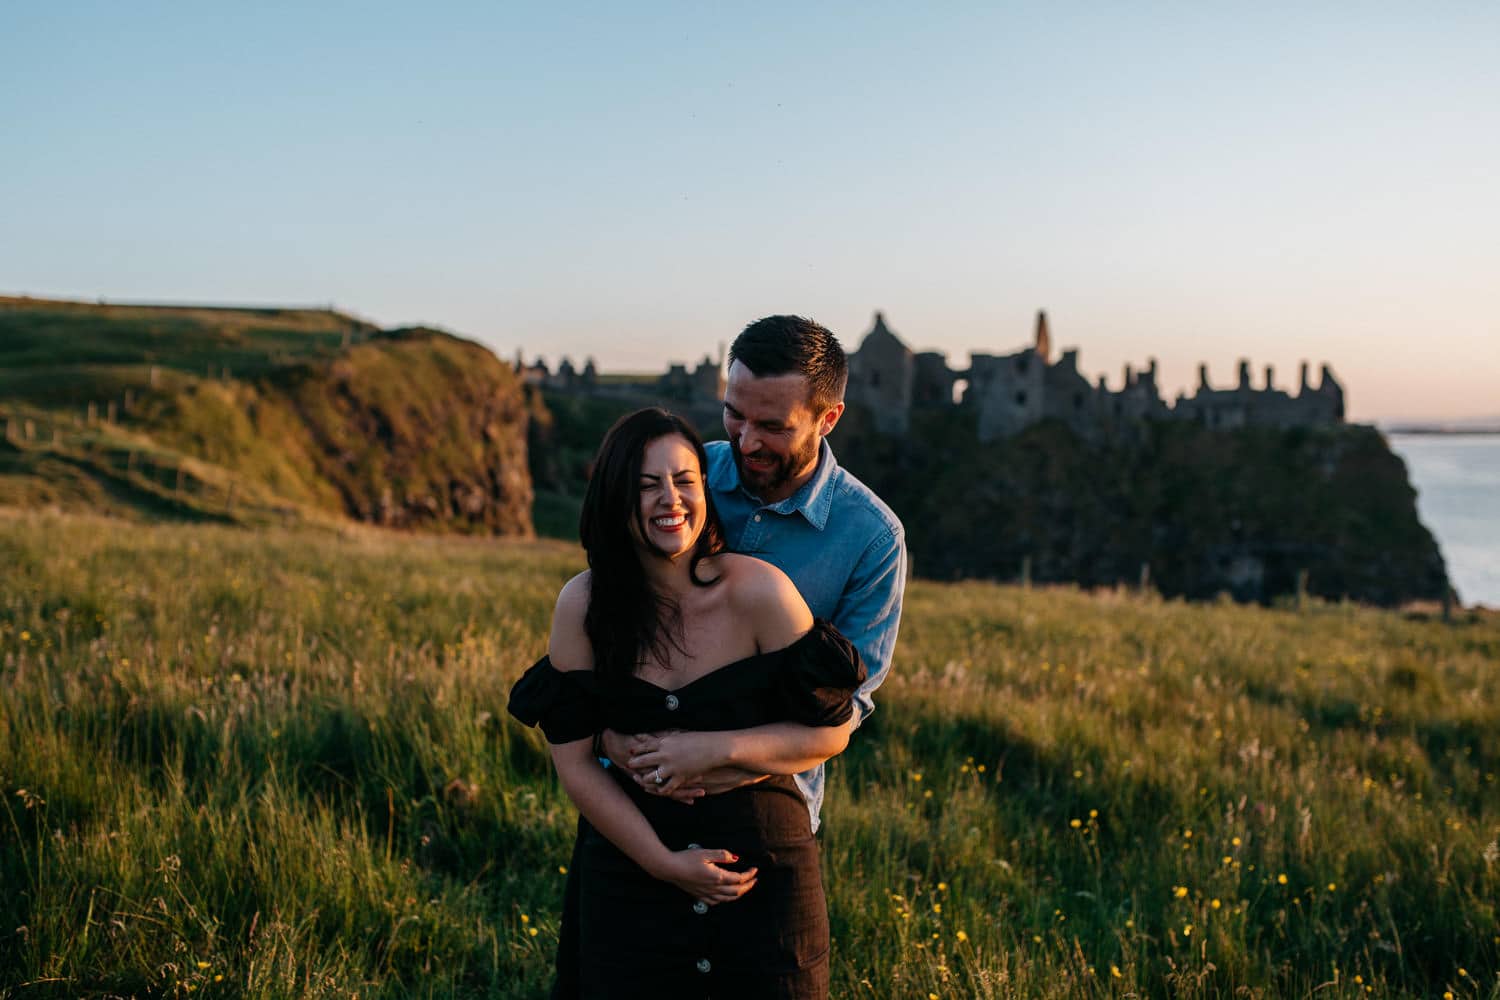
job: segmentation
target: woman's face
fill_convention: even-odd
[[[644,452],[639,483],[639,512],[647,549],[674,559],[692,550],[704,528],[707,512],[702,473],[696,452],[686,439],[676,434],[670,434],[651,441]]]

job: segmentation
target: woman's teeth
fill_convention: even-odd
[[[652,523],[656,526],[662,528],[670,528],[682,525],[685,521],[685,515],[681,514],[653,518]]]

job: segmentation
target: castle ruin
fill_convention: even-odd
[[[1045,312],[1038,312],[1033,346],[1006,355],[972,352],[968,369],[952,369],[941,352],[913,352],[888,326],[878,311],[873,326],[849,358],[849,381],[845,399],[870,409],[878,429],[895,435],[907,432],[914,409],[959,407],[975,412],[979,439],[986,441],[1009,436],[1045,419],[1060,419],[1082,437],[1093,438],[1113,427],[1143,420],[1190,420],[1215,430],[1251,426],[1287,427],[1335,424],[1344,419],[1343,389],[1325,363],[1316,389],[1308,381],[1308,364],[1302,364],[1299,392],[1294,396],[1274,386],[1274,370],[1268,365],[1261,388],[1251,386],[1248,361],[1241,361],[1237,386],[1218,390],[1209,385],[1206,364],[1199,367],[1200,382],[1192,398],[1180,393],[1171,406],[1161,398],[1154,358],[1142,370],[1126,365],[1121,388],[1111,389],[1103,375],[1093,385],[1079,370],[1077,348],[1067,348],[1053,361],[1051,334]]]
[[[1261,387],[1252,386],[1249,361],[1241,360],[1235,387],[1219,389],[1209,385],[1207,365],[1199,365],[1199,384],[1191,397],[1181,392],[1170,405],[1161,397],[1154,358],[1141,368],[1126,364],[1120,389],[1112,389],[1102,374],[1094,383],[1080,372],[1077,348],[1062,349],[1054,361],[1051,333],[1045,311],[1037,313],[1033,345],[1005,355],[972,351],[967,369],[951,368],[943,352],[914,352],[889,327],[879,311],[857,350],[850,353],[846,400],[869,410],[879,431],[899,435],[908,432],[913,411],[953,407],[975,413],[978,436],[983,442],[1006,437],[1047,419],[1061,420],[1082,437],[1092,439],[1143,420],[1187,420],[1215,430],[1255,426],[1283,428],[1337,424],[1344,420],[1344,392],[1327,363],[1322,365],[1317,387],[1309,382],[1309,365],[1303,362],[1296,396],[1275,386],[1272,366],[1266,366]],[[518,352],[514,369],[528,384],[555,391],[665,403],[695,413],[716,409],[726,389],[721,345],[719,362],[707,355],[693,368],[674,362],[663,375],[601,376],[590,358],[581,372],[565,357],[554,372],[540,358],[527,367]]]

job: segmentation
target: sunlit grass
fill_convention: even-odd
[[[504,714],[508,685],[542,650],[553,596],[582,559],[570,545],[420,538],[380,533],[130,525],[95,518],[0,514],[0,984],[16,996],[544,996],[575,816],[552,775],[541,739]],[[1500,886],[1500,625],[1491,619],[1449,625],[1356,607],[1318,604],[1304,611],[1189,605],[1117,595],[914,583],[894,675],[834,773],[821,836],[835,940],[835,997],[1338,995],[1496,997]]]

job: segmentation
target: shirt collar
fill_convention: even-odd
[[[826,525],[835,494],[834,479],[839,468],[826,436],[820,440],[818,462],[812,478],[789,497],[774,504],[761,504],[763,508],[782,514],[800,513],[815,528],[821,531]],[[710,475],[710,488],[727,492],[737,490],[760,504],[760,500],[743,487],[731,448],[726,462]]]

